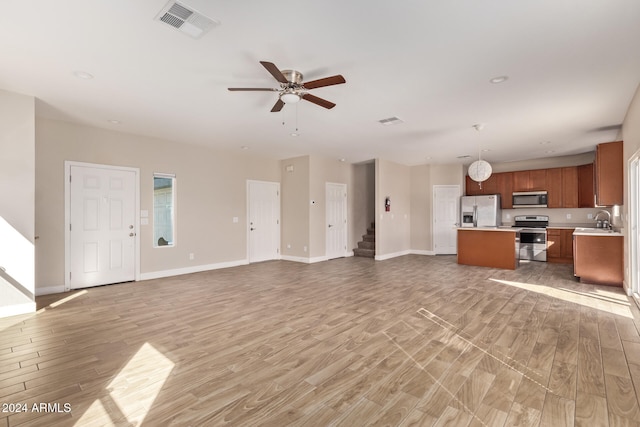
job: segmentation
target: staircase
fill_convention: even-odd
[[[363,235],[363,240],[358,243],[358,247],[353,250],[355,256],[374,258],[375,256],[375,223],[371,223],[371,227],[367,229],[367,234]]]

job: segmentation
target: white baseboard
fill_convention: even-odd
[[[175,269],[158,271],[146,273],[142,273],[140,276],[140,280],[148,280],[168,277],[201,272],[244,265],[248,265],[248,260],[242,260],[225,262],[181,268]]]
[[[282,255],[281,258],[283,260],[297,262],[306,263],[308,264],[320,262],[329,260],[327,259],[329,258],[322,256],[324,257],[315,257],[311,258],[303,257],[292,256]]]
[[[385,260],[401,256],[407,255],[412,253],[412,251],[410,250],[406,250],[404,251],[403,251],[392,253],[381,255],[377,255],[375,256],[375,260]]]
[[[61,286],[53,286],[40,288],[36,288],[35,291],[35,295],[38,296],[52,294],[60,293],[64,293],[65,291],[64,285],[59,285]]]
[[[9,305],[11,306],[0,307],[0,318],[8,317],[13,316],[24,314],[35,313],[36,311],[36,302],[28,302],[30,303],[15,304]]]
[[[425,250],[411,250],[410,252],[411,254],[422,255],[427,255],[431,256],[436,255],[435,251]]]

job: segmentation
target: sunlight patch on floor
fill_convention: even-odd
[[[80,296],[87,294],[88,292],[87,290],[84,290],[77,292],[70,295],[62,299],[52,303],[47,307],[44,309],[49,308],[54,308],[59,306]]]
[[[629,318],[633,318],[630,308],[630,304],[626,296],[619,292],[611,291],[606,291],[596,287],[592,292],[583,292],[576,290],[572,290],[544,285],[517,282],[490,278],[491,281],[525,290],[542,294],[565,301],[600,310],[613,314],[623,316]]]
[[[76,425],[83,425],[82,420],[86,417],[93,419],[98,416],[101,421],[121,422],[121,416],[131,425],[138,426],[142,424],[175,364],[152,346],[146,342],[107,387],[108,396],[119,409],[119,414],[108,414],[99,400],[96,400],[82,417]],[[104,415],[100,416],[101,411]]]

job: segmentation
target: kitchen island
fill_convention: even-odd
[[[458,228],[457,237],[457,260],[458,264],[515,270],[519,262],[518,256],[519,244],[519,229],[510,227],[479,227],[477,228]]]

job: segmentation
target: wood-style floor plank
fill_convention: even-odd
[[[407,256],[381,261],[350,257],[314,264],[275,261],[156,280],[106,286],[37,298],[39,313],[0,319],[0,403],[27,403],[28,412],[0,412],[0,426],[186,425],[351,426],[363,425],[508,427],[515,426],[597,426],[640,425],[640,333],[640,312],[620,289],[580,284],[574,280],[570,265],[527,263],[512,271],[457,265],[454,256]],[[54,405],[46,412],[31,410],[34,402]],[[56,404],[69,403],[71,412],[54,411]]]

